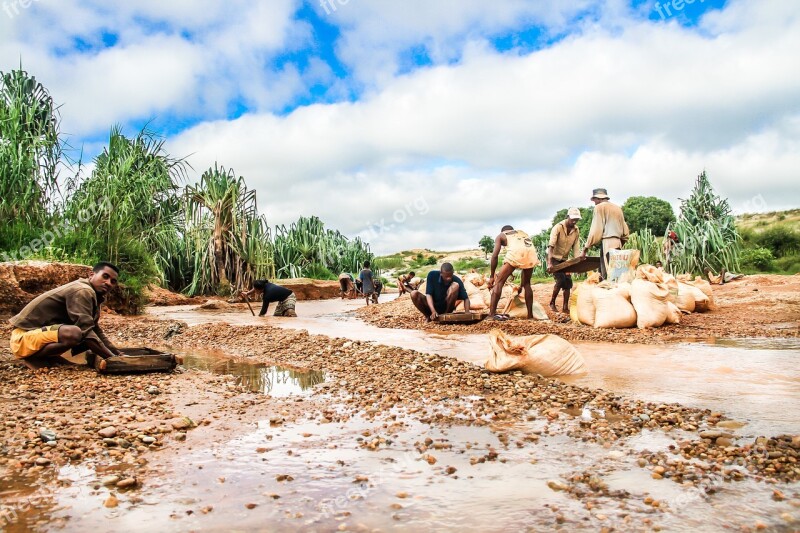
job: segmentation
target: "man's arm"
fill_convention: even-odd
[[[67,297],[66,302],[67,313],[74,325],[80,328],[82,333],[84,343],[95,353],[105,358],[110,357],[117,354],[112,344],[109,348],[105,343],[107,340],[101,329],[95,320],[94,311],[97,304],[96,299],[91,289],[87,289],[78,291]],[[98,329],[102,338],[97,334]]]
[[[267,298],[266,291],[265,292],[262,301],[262,305],[261,309],[258,316],[262,316],[266,315],[270,302]]]
[[[468,297],[464,300],[464,309],[466,313],[469,313],[470,311],[470,301]]]
[[[459,291],[458,298],[464,302],[464,308],[465,312],[470,312],[470,304],[468,294],[465,287],[463,283],[459,279],[458,283],[459,287]]]
[[[438,313],[436,311],[435,306],[432,295],[430,294],[426,294],[426,301],[430,311],[431,311],[430,319],[433,320],[437,318],[438,317]]]
[[[490,276],[487,282],[487,287],[491,289],[494,284],[494,279],[495,273],[498,263],[499,254],[502,247],[505,243],[502,241],[505,239],[505,235],[501,233],[496,238],[490,265]]]
[[[107,337],[102,329],[99,324],[95,326],[94,331],[97,335],[101,343],[114,355],[121,355],[120,351]]]

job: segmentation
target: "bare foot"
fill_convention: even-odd
[[[570,313],[570,309],[568,305],[564,305],[566,306],[563,306],[562,311],[563,313],[568,314]]]
[[[555,313],[559,312],[558,311],[556,306],[555,303],[551,303],[549,307]]]

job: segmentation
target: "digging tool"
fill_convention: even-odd
[[[247,295],[245,293],[244,298],[246,303],[253,317],[255,315],[254,311],[249,301],[249,299]]]

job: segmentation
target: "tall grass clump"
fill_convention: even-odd
[[[739,267],[739,257],[741,250],[741,240],[736,228],[734,216],[727,200],[716,195],[704,170],[697,178],[693,191],[688,199],[682,200],[679,218],[674,227],[679,239],[679,244],[675,248],[676,252],[671,261],[671,272],[700,274],[707,268],[715,272],[722,270],[737,271]]]

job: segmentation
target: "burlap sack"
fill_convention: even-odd
[[[584,359],[573,345],[556,335],[538,335],[519,337],[511,337],[498,330],[492,330],[489,334],[489,338],[492,349],[492,353],[485,365],[486,370],[493,372],[503,372],[517,370],[530,374],[539,374],[543,376],[556,376],[583,373],[587,371]]]

